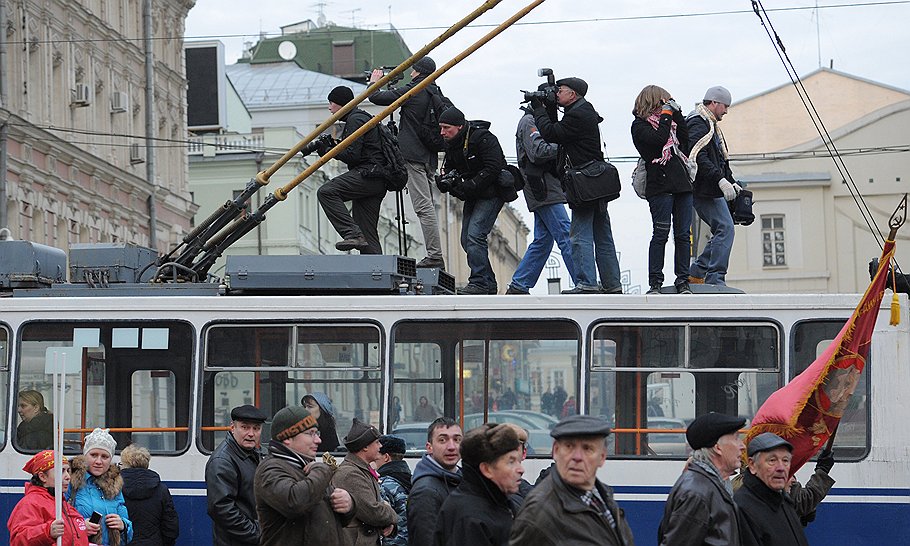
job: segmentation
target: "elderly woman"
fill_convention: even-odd
[[[306,408],[310,415],[314,416],[317,420],[317,426],[320,433],[321,443],[319,446],[319,452],[337,452],[340,444],[336,429],[335,410],[334,406],[326,394],[321,392],[314,392],[304,396],[301,400],[301,404]]]
[[[453,493],[448,496],[442,506],[435,530],[434,542],[436,546],[464,545],[479,546],[494,546],[507,545],[515,510],[508,497],[518,492],[521,479],[524,472],[521,462],[523,456],[521,443],[514,427],[509,425],[488,423],[470,431],[465,435],[460,447],[463,470],[463,481]]]
[[[24,390],[19,392],[17,410],[21,420],[17,428],[16,442],[19,448],[27,451],[53,448],[53,416],[44,405],[44,399],[42,394],[35,390]]]
[[[652,218],[653,232],[649,247],[649,294],[659,294],[664,280],[663,268],[665,248],[672,225],[674,244],[674,286],[677,293],[683,294],[692,293],[688,284],[689,272],[690,237],[689,232],[692,220],[693,203],[692,184],[688,171],[686,154],[689,148],[687,123],[677,103],[665,89],[655,85],[648,85],[642,89],[635,101],[631,130],[633,142],[646,166],[646,195]]]
[[[135,539],[130,542],[130,546],[169,546],[175,544],[179,531],[179,520],[169,490],[155,471],[149,469],[150,452],[145,448],[132,443],[121,451],[121,475],[123,479],[123,494],[135,531]]]
[[[46,450],[36,454],[22,469],[33,476],[25,486],[25,495],[15,506],[8,521],[11,546],[51,546],[55,544],[58,537],[63,537],[63,545],[88,546],[88,537],[85,520],[73,507],[64,502],[62,506],[62,517],[56,520],[55,500],[54,451]],[[70,468],[67,459],[63,457],[61,488],[65,490],[70,484]]]
[[[99,524],[87,523],[89,536],[93,536],[100,532],[102,545],[118,546],[132,540],[133,529],[122,493],[123,481],[119,469],[111,464],[116,448],[116,442],[106,429],[95,428],[84,440],[83,455],[74,458],[72,462],[71,501],[80,514],[85,518],[89,518],[94,511],[103,515]]]

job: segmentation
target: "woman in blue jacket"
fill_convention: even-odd
[[[130,542],[133,535],[133,526],[129,518],[122,491],[123,483],[119,468],[111,464],[116,447],[116,442],[106,429],[95,428],[84,440],[83,456],[75,457],[71,463],[71,502],[77,510],[85,519],[89,537],[101,532],[101,545],[117,546]],[[102,516],[101,522],[94,524],[89,521],[93,512],[99,512]]]

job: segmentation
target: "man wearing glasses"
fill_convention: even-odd
[[[260,545],[297,545],[314,544],[337,546],[344,544],[343,527],[354,518],[354,507],[351,495],[344,489],[331,487],[330,483],[335,473],[335,468],[315,460],[317,449],[321,442],[315,418],[302,406],[290,406],[277,411],[272,421],[269,456],[257,469],[254,482],[254,490],[261,529]]]

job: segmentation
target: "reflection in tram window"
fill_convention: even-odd
[[[355,417],[377,426],[381,426],[380,397],[381,332],[377,326],[370,324],[317,324],[273,325],[235,324],[216,325],[208,329],[206,336],[206,356],[203,392],[201,448],[209,453],[220,442],[229,423],[231,408],[249,403],[260,408],[270,417],[283,407],[300,404],[305,395],[316,392],[324,392],[334,406],[337,434],[343,437]],[[269,438],[270,420],[264,424],[263,437]]]
[[[123,322],[52,322],[28,323],[22,329],[22,341],[16,385],[19,390],[33,389],[44,393],[47,407],[54,408],[53,376],[45,373],[48,347],[76,347],[64,353],[80,360],[74,365],[79,372],[66,375],[64,406],[60,416],[68,432],[64,436],[64,450],[69,453],[80,452],[85,431],[95,427],[125,429],[111,432],[121,448],[135,441],[146,446],[152,451],[162,453],[182,451],[187,445],[193,355],[194,333],[189,324],[173,321]],[[133,428],[148,429],[142,432],[131,432]],[[176,429],[165,432],[156,428]]]
[[[0,401],[6,402],[8,400],[10,383],[9,378],[9,336],[7,328],[2,324],[0,324]],[[6,442],[6,432],[7,428],[6,424],[7,412],[0,412],[0,448],[4,447]]]
[[[614,426],[614,434],[610,437],[609,455],[622,457],[653,456],[685,458],[689,452],[683,431],[696,416],[711,411],[752,417],[764,401],[780,384],[780,346],[778,329],[773,325],[752,323],[736,324],[624,324],[600,324],[593,331],[589,388],[589,413],[601,416]]]
[[[562,416],[578,412],[577,390],[579,339],[578,326],[569,320],[513,321],[401,321],[393,329],[394,356],[391,416],[397,411],[396,397],[402,408],[398,425],[392,429],[405,434],[426,426],[430,410],[421,410],[424,401],[437,413],[452,417],[464,415],[464,429],[468,430],[486,422],[512,422],[528,430],[531,455],[548,455],[553,444],[548,429]]]

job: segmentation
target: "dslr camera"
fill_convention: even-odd
[[[524,95],[523,103],[531,102],[536,99],[546,104],[556,104],[556,94],[558,87],[555,82],[555,77],[552,69],[548,68],[540,68],[538,71],[538,76],[547,78],[546,84],[541,85],[537,91],[533,91],[521,90]]]
[[[386,84],[389,87],[403,80],[404,73],[400,73]],[[383,76],[385,76],[391,71],[398,67],[396,66],[380,66],[375,69],[381,69],[383,72]],[[365,80],[367,85],[369,85],[372,73],[371,69],[363,72],[365,76]]]
[[[441,193],[448,193],[462,180],[462,176],[456,169],[440,175],[438,173],[435,177],[435,181],[438,188]]]

